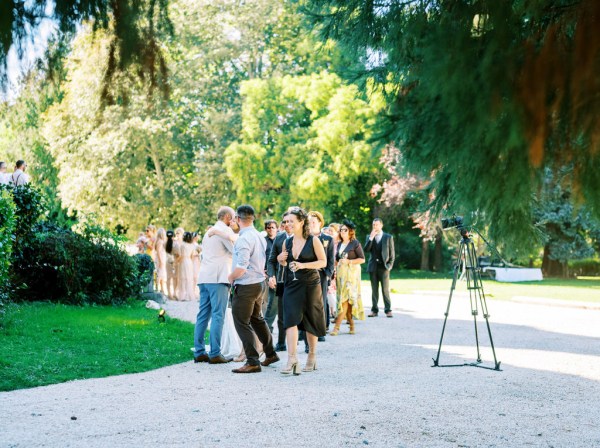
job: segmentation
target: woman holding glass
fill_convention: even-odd
[[[317,340],[319,336],[325,336],[326,332],[320,275],[318,270],[326,266],[326,254],[323,246],[319,238],[310,234],[307,212],[300,208],[295,207],[288,210],[287,220],[292,236],[285,242],[282,252],[277,258],[281,265],[287,267],[283,298],[283,318],[288,350],[288,361],[286,367],[280,373],[299,375],[299,370],[297,354],[298,329],[306,331],[309,348],[309,353],[307,361],[302,371],[307,372],[316,370],[316,356]]]
[[[350,220],[344,220],[339,233],[341,239],[338,245],[336,258],[337,262],[337,268],[336,272],[337,278],[338,311],[335,323],[334,331],[330,333],[330,337],[338,335],[343,318],[347,316],[350,327],[350,334],[355,334],[355,330],[353,317],[359,320],[365,320],[365,315],[361,295],[361,270],[360,265],[365,262],[365,257],[361,244],[355,237],[355,226]]]

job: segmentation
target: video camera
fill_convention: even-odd
[[[446,218],[442,218],[441,223],[442,221],[442,228],[443,230],[455,228],[462,229],[464,226],[464,221],[462,216],[458,216],[454,215],[452,217]]]

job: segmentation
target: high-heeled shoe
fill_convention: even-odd
[[[340,330],[339,326],[335,326],[333,331],[328,334],[331,336],[336,336],[338,335]]]
[[[286,367],[279,372],[282,374],[287,374],[300,375],[299,366],[297,356],[293,355],[295,356],[290,356],[288,357],[288,361]]]
[[[314,354],[309,354],[307,361],[303,369],[301,370],[304,372],[310,372],[316,370],[316,355]]]
[[[354,323],[353,321],[350,325],[349,332],[349,334],[354,335],[355,333],[355,328]]]

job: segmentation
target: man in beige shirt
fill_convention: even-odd
[[[214,229],[226,237],[210,237],[207,231],[202,241],[202,261],[198,278],[200,290],[200,300],[194,336],[194,362],[207,362],[214,364],[230,362],[232,360],[221,356],[221,339],[225,314],[228,302],[230,285],[228,278],[231,272],[233,245],[230,237],[235,233],[229,226],[236,212],[230,207],[222,206],[218,211]],[[209,321],[211,321],[210,342],[210,353],[206,353],[204,337]]]

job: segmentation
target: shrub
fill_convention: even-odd
[[[592,258],[576,260],[569,261],[568,266],[571,273],[577,276],[600,276],[600,259]]]
[[[16,223],[14,231],[17,241],[22,237],[28,234],[46,210],[45,202],[39,190],[29,184],[26,184],[21,186],[15,187],[8,185],[0,185],[0,192],[5,191],[10,193],[16,207],[15,211]]]
[[[421,259],[421,239],[418,232],[412,231],[400,233],[394,236],[396,259],[396,265],[400,269],[420,269]]]
[[[144,292],[153,292],[152,284],[154,271],[155,267],[152,259],[149,255],[145,254],[136,254],[134,257],[137,263],[137,277],[139,282],[144,288]]]
[[[101,304],[120,303],[140,293],[142,288],[138,274],[137,262],[123,250],[115,237],[106,230],[91,226],[79,234],[52,224],[44,222],[35,225],[27,236],[16,248],[13,268],[15,292],[21,299],[30,301],[43,300],[72,304]]]
[[[9,275],[12,256],[12,250],[14,235],[14,230],[16,225],[15,218],[15,206],[11,194],[5,190],[0,190],[0,317],[3,313],[3,307],[8,295],[10,280]]]

